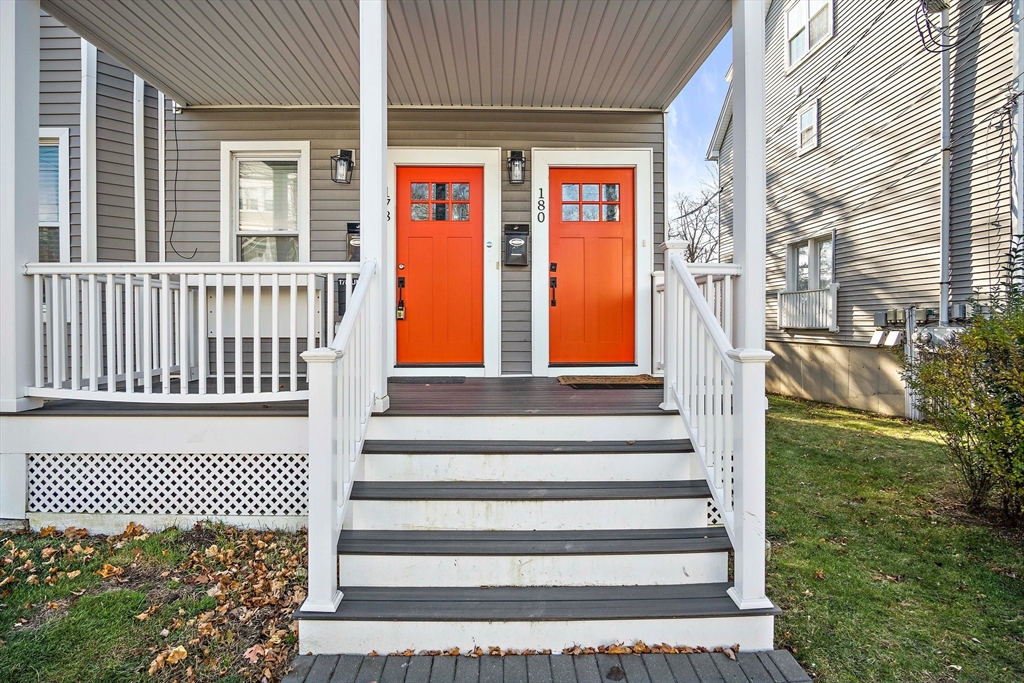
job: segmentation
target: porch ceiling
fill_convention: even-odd
[[[500,106],[665,109],[731,26],[731,3],[719,0],[434,0],[388,0],[388,102],[395,106]],[[43,8],[184,106],[353,106],[358,104],[358,0],[304,0],[298,3],[275,0],[184,0],[176,3],[147,0],[41,0]]]

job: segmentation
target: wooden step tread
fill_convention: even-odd
[[[567,482],[475,481],[441,481],[435,482],[407,481],[353,482],[351,500],[487,500],[500,501],[669,499],[692,498],[707,498],[711,494],[705,480],[681,480],[677,481],[602,481],[598,482],[576,481]]]
[[[296,618],[314,620],[410,621],[460,621],[469,622],[492,621],[555,621],[694,618],[757,616],[781,613],[776,607],[753,610],[740,610],[726,592],[732,583],[653,586],[441,588],[435,587],[341,587],[344,597],[334,613],[296,612]]]
[[[409,455],[432,454],[480,454],[484,455],[523,454],[593,454],[678,453],[690,453],[694,451],[689,440],[685,439],[667,440],[605,441],[546,441],[468,440],[368,440],[363,447],[363,454],[390,454]]]
[[[551,531],[471,531],[453,530],[431,531],[381,530],[343,530],[337,547],[340,554],[365,555],[478,556],[595,555],[623,555],[716,552],[725,552],[732,549],[725,527],[698,527],[694,528],[662,529],[559,530]]]

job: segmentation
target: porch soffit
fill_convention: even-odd
[[[731,2],[718,0],[388,0],[388,97],[391,106],[665,109],[731,26]],[[190,106],[358,106],[358,0],[190,0],[170,3],[147,0],[40,0],[43,8],[178,102]]]

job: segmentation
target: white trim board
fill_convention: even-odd
[[[298,154],[298,214],[297,218],[299,262],[310,262],[310,141],[301,141],[222,141],[220,160],[220,261],[233,262],[237,260],[235,244],[234,213],[235,202],[234,191],[234,158],[236,154],[257,158],[262,153],[269,157],[287,154]]]
[[[502,190],[501,185],[503,162],[501,148],[422,148],[388,147],[388,176],[389,198],[394,196],[398,166],[468,166],[483,167],[484,235],[483,273],[484,337],[484,368],[473,368],[433,366],[396,368],[396,321],[394,315],[388,316],[387,343],[387,364],[389,376],[477,376],[496,377],[501,375],[501,214]],[[388,239],[388,252],[382,274],[385,279],[384,295],[387,301],[395,301],[396,255],[396,227],[392,210],[387,221]]]
[[[58,213],[59,235],[59,250],[60,262],[65,263],[70,262],[70,164],[69,129],[65,127],[40,127],[39,132],[40,143],[57,141],[58,151]]]
[[[653,149],[566,149],[532,148],[533,165],[531,195],[531,230],[533,242],[533,265],[531,273],[532,307],[532,367],[534,376],[556,376],[564,374],[608,375],[613,374],[648,374],[652,367],[652,285],[654,238],[654,204]],[[549,170],[553,167],[632,167],[635,171],[635,279],[635,360],[635,365],[621,366],[568,366],[550,367],[549,362],[549,306],[548,302],[549,224],[547,218],[550,212]],[[539,213],[533,209],[542,192],[549,205],[544,220],[538,220]]]
[[[133,141],[134,187],[135,254],[135,261],[140,262],[146,262],[146,211],[145,202],[146,198],[145,175],[145,81],[136,75],[134,79],[133,98]]]
[[[97,48],[83,38],[81,42],[81,90],[80,113],[80,163],[81,169],[80,210],[81,250],[80,261],[85,262],[95,262],[97,258],[97,211],[96,164],[97,160],[96,123],[97,53]]]

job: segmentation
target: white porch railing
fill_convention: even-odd
[[[309,367],[309,448],[308,596],[302,610],[334,612],[343,597],[338,589],[337,561],[337,542],[350,498],[354,477],[362,451],[364,437],[376,398],[370,383],[370,365],[374,345],[381,343],[373,337],[368,294],[376,266],[372,260],[362,264],[358,282],[334,340],[328,347],[309,350],[301,355]]]
[[[834,283],[827,287],[819,289],[784,292],[777,292],[778,314],[777,325],[779,329],[802,329],[839,331],[836,313],[837,309],[837,294],[840,284]]]
[[[300,351],[323,345],[340,317],[339,309],[351,295],[359,263],[210,263],[206,264],[148,263],[57,263],[27,265],[25,271],[34,281],[34,381],[26,393],[35,397],[163,403],[200,403],[306,399],[305,363],[300,363]]]
[[[684,263],[680,253],[667,252],[664,294],[664,407],[678,409],[722,520],[734,546],[736,585],[730,592],[740,608],[760,608],[772,605],[764,595],[764,460],[763,437],[764,403],[763,378],[764,364],[771,356],[764,351],[735,349],[718,316],[731,312],[732,280],[739,271],[729,269],[729,279],[723,282],[721,306],[713,308],[718,299],[707,294],[715,289],[712,273],[703,273],[710,285],[700,286],[691,271],[695,265]],[[762,427],[759,433],[753,420],[761,420]],[[745,417],[752,422],[745,426]]]

